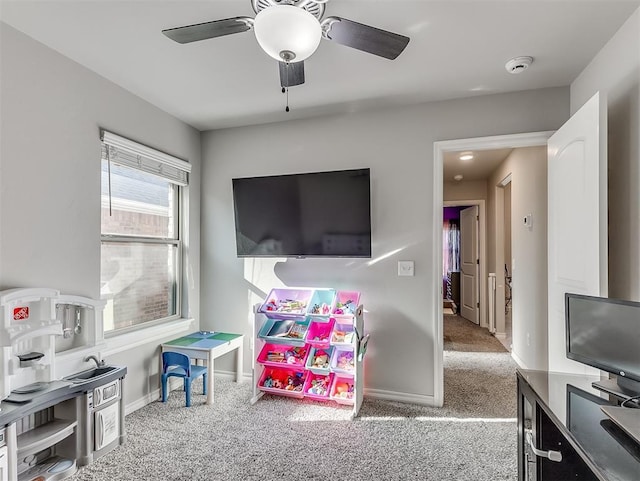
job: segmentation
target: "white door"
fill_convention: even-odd
[[[460,278],[461,300],[460,313],[462,317],[479,325],[479,308],[478,304],[479,294],[479,277],[478,273],[479,267],[478,236],[478,206],[472,206],[461,211],[460,218],[460,227],[461,243],[460,247],[461,255],[461,271]]]
[[[594,372],[591,368],[566,358],[564,294],[568,292],[599,296],[607,296],[607,246],[606,103],[597,93],[548,140],[548,359],[550,371],[577,373]]]

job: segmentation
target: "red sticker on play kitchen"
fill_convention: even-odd
[[[16,320],[25,320],[29,318],[29,307],[25,306],[23,307],[18,307],[14,308],[13,313],[13,319]]]

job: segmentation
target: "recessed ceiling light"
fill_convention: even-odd
[[[473,154],[469,152],[464,152],[466,153],[462,153],[459,157],[460,160],[464,161],[471,160],[474,158]]]
[[[458,174],[454,176],[454,180],[459,181],[461,181],[463,179],[463,175],[462,174]]]

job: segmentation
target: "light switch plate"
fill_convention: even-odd
[[[398,261],[398,276],[414,276],[414,261]]]

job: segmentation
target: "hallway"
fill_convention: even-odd
[[[508,352],[508,349],[496,338],[485,329],[478,326],[458,315],[444,314],[444,351],[474,352]]]

